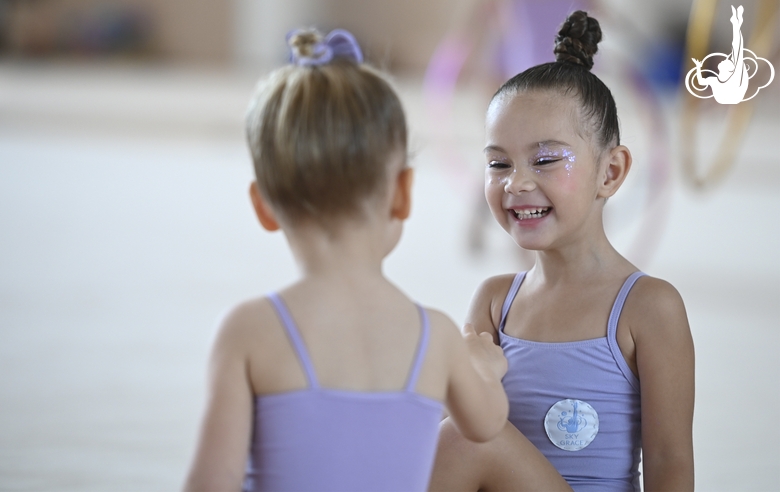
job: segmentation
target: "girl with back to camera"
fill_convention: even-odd
[[[403,221],[409,216],[412,172],[407,165],[407,129],[400,101],[384,77],[364,63],[355,39],[346,31],[334,31],[324,39],[314,31],[298,31],[288,39],[293,52],[293,63],[273,72],[259,84],[247,116],[247,132],[257,178],[250,188],[252,203],[264,229],[284,231],[303,278],[278,292],[239,304],[224,318],[215,342],[210,364],[209,397],[196,455],[185,486],[186,490],[364,490],[423,491],[428,486],[444,403],[462,435],[479,442],[491,439],[505,424],[509,405],[500,382],[507,361],[488,335],[465,334],[463,338],[445,314],[418,306],[382,275],[382,261],[399,241]]]
[[[498,437],[484,444],[465,441],[452,421],[443,422],[431,490],[548,490],[548,484],[519,481],[515,471],[524,466],[526,436],[550,461],[575,491],[638,491],[640,451],[642,457],[645,491],[693,490],[692,420],[694,400],[694,350],[684,305],[677,291],[667,282],[644,275],[612,247],[605,234],[602,219],[603,204],[620,188],[631,166],[631,153],[620,142],[616,106],[610,91],[590,70],[602,34],[598,22],[580,10],[568,16],[555,41],[556,62],[535,66],[510,79],[494,94],[486,116],[485,195],[493,216],[521,248],[537,251],[535,265],[527,272],[490,278],[477,288],[466,319],[480,334],[489,333],[506,354],[509,368],[502,382],[510,400],[510,423]]]

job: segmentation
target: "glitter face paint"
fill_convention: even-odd
[[[506,230],[518,245],[526,249],[543,250],[553,247],[576,231],[594,210],[595,172],[597,164],[592,157],[593,153],[589,144],[572,125],[571,113],[576,102],[561,100],[546,93],[521,93],[507,100],[494,103],[489,110],[486,123],[485,172],[485,197],[492,214],[502,228]]]
[[[542,142],[538,144],[539,150],[528,160],[528,170],[539,176],[549,177],[561,181],[571,178],[576,160],[576,156],[572,150],[566,147],[557,148],[549,146],[547,143]],[[519,170],[517,166],[511,166],[508,162],[504,163],[502,160],[488,162],[486,181],[487,185],[493,185],[498,184],[506,186],[512,180],[517,179],[517,175]],[[506,164],[507,168],[503,170],[495,169],[491,170],[491,163]],[[563,166],[555,165],[558,161],[564,161]],[[561,170],[564,171],[565,177],[559,175]]]
[[[563,146],[560,150],[554,149],[542,142],[538,144],[539,146],[539,150],[533,158],[533,163],[538,163],[547,160],[562,160],[567,161],[566,168],[570,169],[572,163],[576,162],[576,155],[569,149]]]
[[[538,164],[550,161],[550,164],[535,165],[534,170],[539,175],[545,174],[553,178],[568,189],[572,189],[574,185],[572,181],[572,177],[577,159],[575,154],[570,148],[563,146],[552,146],[540,141],[538,151],[532,158],[531,164]],[[563,162],[563,166],[556,166],[557,162]]]

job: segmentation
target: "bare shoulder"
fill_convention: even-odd
[[[425,308],[428,314],[430,323],[430,338],[431,342],[429,348],[431,354],[436,354],[441,361],[456,359],[463,342],[461,328],[446,314],[438,310],[430,308]]]
[[[459,337],[460,335],[459,327],[455,323],[448,315],[436,309],[426,307],[425,310],[428,315],[430,328],[432,337],[438,338],[444,340],[448,340],[454,337]]]
[[[471,302],[466,322],[474,324],[475,328],[478,333],[484,331],[490,331],[496,338],[497,334],[496,331],[501,319],[501,311],[504,300],[517,274],[503,274],[496,276],[490,277],[482,282],[477,288]]]
[[[238,353],[245,353],[260,346],[265,345],[263,341],[269,337],[273,337],[276,330],[269,329],[275,321],[275,314],[269,300],[265,298],[254,298],[240,302],[225,313],[220,320],[214,342],[214,356],[226,350],[234,355]]]
[[[485,295],[486,293],[492,297],[499,297],[503,299],[515,278],[517,274],[504,274],[486,278],[478,287],[476,293]]]
[[[658,278],[643,275],[636,283],[626,301],[624,313],[629,322],[632,335],[637,341],[644,336],[665,335],[676,332],[683,332],[689,335],[690,331],[688,324],[686,311],[682,297],[676,288],[668,282]]]
[[[263,394],[298,389],[306,386],[306,380],[289,339],[270,300],[266,296],[241,302],[229,310],[223,317],[217,332],[212,351],[212,365],[229,364],[242,364],[244,372],[248,375],[251,387],[255,394]]]
[[[428,345],[425,355],[423,368],[417,387],[417,392],[439,401],[445,401],[452,363],[458,351],[457,338],[461,337],[458,328],[451,318],[442,312],[432,308],[424,307],[429,320],[430,336]]]

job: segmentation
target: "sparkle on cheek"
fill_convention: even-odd
[[[516,174],[517,170],[513,169],[510,174],[499,177],[490,177],[488,180],[488,184],[493,185],[498,184],[502,186],[506,186],[509,182],[513,174]]]
[[[572,154],[568,162],[564,165],[565,175],[561,176],[559,180],[563,186],[567,191],[572,192],[577,188],[577,179],[573,176],[574,166],[572,163],[574,162],[574,155]]]
[[[564,166],[566,173],[567,179],[571,179],[572,175],[573,165],[576,159],[574,153],[567,149],[564,149],[563,154],[564,159],[568,161]]]
[[[566,171],[567,178],[571,179],[573,167],[573,164],[576,160],[576,156],[572,151],[568,149],[563,149],[563,158],[568,161],[564,166],[564,168]]]

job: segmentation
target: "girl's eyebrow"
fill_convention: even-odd
[[[506,153],[506,152],[502,147],[494,145],[489,145],[484,148],[483,153],[487,153],[492,151],[502,153]]]
[[[546,140],[534,143],[528,146],[529,148],[533,148],[553,146],[557,146],[570,147],[568,143],[552,139],[550,140]]]
[[[549,139],[529,144],[528,147],[530,149],[537,149],[541,147],[571,147],[571,145],[565,142],[553,139]],[[505,149],[499,146],[495,145],[489,145],[484,148],[483,152],[486,153],[493,151],[493,152],[506,153]]]

